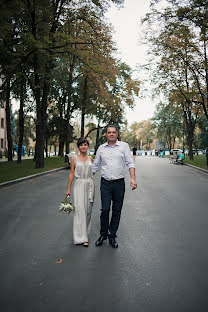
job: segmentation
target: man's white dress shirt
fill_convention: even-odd
[[[92,170],[94,174],[97,171],[100,166],[101,168],[101,177],[102,177],[107,180],[115,180],[126,177],[125,176],[125,166],[129,168],[135,168],[135,165],[131,154],[130,151],[129,145],[127,143],[120,141],[117,140],[116,144],[112,146],[110,146],[107,142],[101,145],[100,146],[97,151],[95,161],[94,159]]]

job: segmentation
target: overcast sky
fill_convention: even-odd
[[[146,64],[146,47],[138,44],[139,39],[142,33],[142,28],[140,20],[149,10],[149,1],[139,0],[124,0],[124,7],[120,9],[116,7],[112,6],[106,15],[109,21],[113,26],[115,31],[113,37],[114,41],[117,43],[117,47],[119,51],[118,56],[135,70],[138,64]],[[132,110],[128,109],[126,115],[129,125],[135,121],[141,121],[152,117],[155,109],[155,103],[152,102],[151,98],[151,94],[145,98],[136,100],[136,107]],[[143,78],[138,76],[139,79]]]

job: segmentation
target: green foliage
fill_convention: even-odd
[[[166,105],[162,103],[159,103],[156,107],[156,111],[154,116],[153,118],[154,124],[156,128],[157,133],[157,137],[160,141],[164,141],[166,142],[169,149],[173,148],[176,138],[180,138],[182,135],[182,117],[173,106],[169,105]]]
[[[207,16],[208,12],[207,1],[198,0],[180,1],[167,1],[167,7],[162,6],[157,10],[157,1],[152,0],[152,12],[145,17],[143,21],[148,26],[145,37],[146,43],[151,46],[149,52],[151,59],[153,70],[152,79],[156,85],[157,94],[159,93],[164,94],[165,101],[172,107],[179,116],[183,116],[183,120],[182,124],[184,129],[189,150],[189,155],[192,159],[192,147],[194,139],[194,130],[196,135],[196,126],[199,118],[204,115],[208,120],[208,103],[207,99],[208,89],[208,70],[207,47],[208,42],[207,29]]]
[[[26,115],[24,121],[24,130],[23,145],[25,145],[28,150],[30,143],[30,139],[34,141],[35,139],[35,125],[33,116],[29,115]],[[14,118],[16,130],[14,140],[15,144],[18,145],[19,133],[19,117],[18,112],[17,110],[14,114],[15,118]]]
[[[198,122],[199,132],[198,136],[198,140],[197,145],[198,143],[199,148],[206,149],[208,148],[208,130],[205,129],[208,128],[208,124],[207,120],[205,116],[203,116],[199,118]]]
[[[16,162],[9,163],[7,162],[0,162],[0,173],[1,171],[0,179],[0,183],[24,177],[38,173],[54,169],[56,168],[65,167],[66,165],[64,162],[64,157],[50,157],[46,159],[45,160],[45,168],[39,169],[34,169],[34,163],[33,159],[26,159],[21,162],[21,164],[17,164]]]
[[[51,0],[35,1],[11,0],[9,1],[1,1],[0,6],[1,11],[0,18],[0,52],[1,56],[0,63],[0,71],[3,78],[3,87],[4,91],[6,77],[12,81],[11,90],[15,98],[24,101],[24,112],[28,101],[27,97],[31,98],[30,110],[36,112],[36,168],[44,166],[43,152],[46,138],[51,142],[61,141],[65,140],[66,146],[73,137],[69,134],[71,121],[75,112],[80,111],[85,116],[94,116],[105,123],[112,121],[122,124],[123,120],[124,106],[134,107],[134,97],[138,94],[139,82],[132,80],[130,68],[124,64],[119,64],[112,56],[115,49],[115,45],[112,40],[112,32],[111,28],[104,19],[104,13],[112,2],[121,7],[123,0],[102,1],[98,0],[86,0],[82,1],[72,0]],[[47,110],[48,104],[54,102],[53,119],[48,115],[53,112]],[[25,89],[24,98],[21,88],[24,84]],[[87,76],[87,88],[83,87]],[[46,130],[48,120],[48,130]]]
[[[169,95],[173,90],[177,90],[180,95],[191,108],[192,113],[200,114],[204,113],[208,119],[208,109],[207,100],[208,82],[207,41],[208,43],[207,28],[207,19],[208,9],[206,1],[194,0],[189,0],[187,5],[187,1],[167,1],[170,5],[159,11],[154,7],[152,13],[148,14],[143,21],[149,25],[146,34],[146,42],[151,45],[150,52],[153,62],[157,64],[153,76],[154,83],[157,83],[157,89]],[[157,27],[157,33],[155,33],[155,27]],[[156,3],[158,1],[152,1]]]
[[[151,120],[144,120],[140,122],[135,122],[131,125],[129,130],[126,126],[121,132],[121,139],[124,141],[128,142],[128,143],[132,149],[135,144],[139,150],[143,148],[146,149],[150,149],[151,145],[155,138],[155,132],[154,128],[155,128]]]

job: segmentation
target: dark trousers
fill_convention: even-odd
[[[101,227],[100,234],[107,237],[111,238],[116,237],[116,233],[118,229],[120,220],[121,213],[123,202],[125,190],[125,184],[124,179],[117,182],[111,182],[107,181],[102,178],[101,181],[100,192],[101,190],[101,204],[102,204],[100,220],[101,224]],[[109,224],[109,216],[111,205],[111,201],[112,203],[112,214],[111,219]]]

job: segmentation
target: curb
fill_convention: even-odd
[[[7,186],[14,184],[15,184],[26,181],[27,180],[31,179],[44,175],[49,174],[54,172],[63,170],[68,169],[69,169],[69,166],[65,166],[65,167],[58,168],[46,171],[32,175],[17,179],[1,183],[0,184],[0,189]]]
[[[208,170],[198,167],[195,166],[190,164],[184,163],[184,165],[191,167],[200,171],[204,172],[208,174]]]

